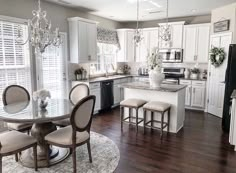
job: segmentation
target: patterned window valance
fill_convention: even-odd
[[[103,43],[118,45],[116,46],[119,47],[119,41],[117,33],[117,31],[113,30],[106,29],[101,27],[98,27],[97,30],[97,38],[98,42]]]

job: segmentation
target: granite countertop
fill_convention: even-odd
[[[196,79],[186,78],[180,78],[180,80],[187,80],[200,81],[207,81],[207,79],[199,79],[201,78]]]
[[[132,75],[110,75],[112,76],[104,77],[97,77],[89,79],[83,80],[79,80],[76,82],[81,82],[92,83],[106,81],[112,80],[125,78],[130,77],[132,77]]]
[[[166,84],[162,84],[160,88],[155,88],[150,86],[149,82],[133,82],[131,83],[127,83],[119,85],[119,87],[124,88],[136,89],[149,90],[155,91],[168,92],[177,92],[187,87],[186,85],[182,85]]]
[[[231,98],[236,99],[236,91],[235,89],[231,95]]]

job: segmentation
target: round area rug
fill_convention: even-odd
[[[93,163],[90,163],[86,144],[77,148],[77,172],[80,173],[113,173],[118,165],[120,157],[120,153],[118,148],[114,142],[112,140],[105,136],[94,132],[91,132],[91,136],[90,138],[91,148]],[[34,172],[34,170],[29,168],[24,167],[20,164],[16,162],[15,161],[14,156],[10,156],[8,157],[4,157],[3,160],[3,173],[30,173]],[[73,172],[73,170],[72,157],[70,156],[65,160],[58,164],[50,167],[51,168],[39,168],[38,172],[41,173],[69,173]]]

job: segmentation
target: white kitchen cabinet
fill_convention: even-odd
[[[117,31],[120,44],[120,49],[117,54],[117,62],[134,62],[135,58],[135,52],[134,35],[134,30],[132,29],[118,29]]]
[[[198,107],[203,108],[205,103],[205,87],[203,86],[194,86],[193,84],[192,89],[191,105],[193,107]]]
[[[147,29],[143,29],[142,34],[143,38],[139,45],[136,48],[136,53],[135,58],[136,56],[136,62],[145,62],[147,61],[147,57],[152,54],[153,49],[158,47],[159,33],[159,32],[158,28],[145,28]]]
[[[114,99],[114,103],[115,105],[120,103],[121,99],[121,90],[118,86],[120,85],[114,85],[113,90]]]
[[[205,81],[195,80],[189,80],[181,79],[180,82],[181,85],[187,85],[185,97],[185,106],[186,108],[190,108],[202,110],[205,108],[205,97],[206,87],[206,83]]]
[[[172,22],[167,24],[170,26],[171,30],[171,41],[169,42],[167,42],[163,40],[160,37],[160,41],[159,48],[163,49],[174,48],[178,48],[182,49],[183,47],[183,35],[184,23],[186,22]],[[164,26],[165,28],[166,23],[159,23],[160,27]],[[159,35],[162,35],[162,29],[159,29]]]
[[[210,24],[199,24],[195,25],[186,25],[184,28],[184,42],[183,40],[184,46],[184,62],[189,63],[196,63],[194,62],[202,63],[206,63],[208,62],[209,48],[210,28]]]
[[[70,62],[73,63],[87,63],[92,61],[96,61],[97,57],[97,24],[96,22],[81,18],[77,17],[73,17],[75,18],[70,18],[68,19],[69,23],[70,49]]]
[[[95,95],[96,97],[96,101],[94,109],[94,112],[98,112],[101,108],[101,88],[97,88],[95,89],[91,89],[90,92],[91,95]]]

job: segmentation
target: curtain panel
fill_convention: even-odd
[[[102,27],[98,27],[97,30],[97,41],[101,43],[111,44],[116,45],[119,49],[120,47],[118,36],[117,31],[103,28]]]

